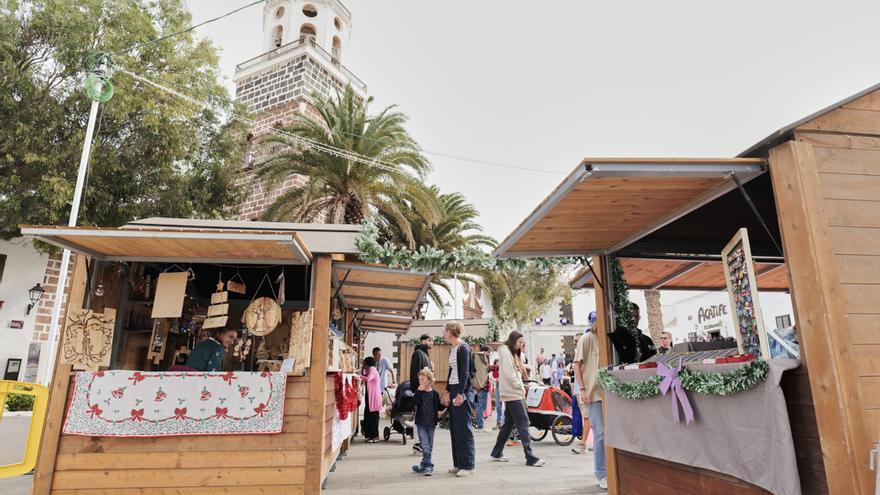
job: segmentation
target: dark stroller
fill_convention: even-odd
[[[387,442],[391,436],[392,430],[402,435],[402,444],[406,445],[406,437],[408,436],[412,439],[414,435],[413,427],[411,425],[414,419],[413,393],[410,386],[410,381],[407,380],[400,383],[397,388],[394,399],[391,404],[390,411],[391,421],[391,427],[384,427],[384,438]],[[385,393],[389,395],[390,401],[390,394],[386,388]],[[408,422],[410,426],[405,425]]]

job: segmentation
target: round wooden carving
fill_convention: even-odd
[[[274,299],[266,297],[262,297],[254,300],[248,307],[245,312],[245,325],[251,333],[257,336],[264,336],[270,333],[277,327],[281,320],[281,308]]]

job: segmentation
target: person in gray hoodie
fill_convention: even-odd
[[[500,430],[494,447],[490,456],[491,461],[508,463],[509,459],[503,456],[503,449],[514,427],[517,429],[524,452],[527,466],[542,467],[546,461],[535,456],[530,446],[529,421],[525,402],[526,390],[522,380],[522,351],[525,346],[525,339],[519,331],[512,331],[504,344],[498,349],[499,359],[499,379],[500,395],[505,407],[505,420]]]

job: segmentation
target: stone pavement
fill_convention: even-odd
[[[5,412],[0,423],[0,465],[20,462],[23,457],[31,416],[22,416],[18,413]],[[26,495],[31,493],[32,476],[28,475],[6,479],[0,478],[0,494],[7,495]]]
[[[548,461],[545,466],[538,468],[526,466],[521,446],[506,447],[505,456],[511,459],[507,464],[487,461],[498,432],[490,429],[494,424],[494,419],[487,422],[487,431],[475,433],[476,443],[476,473],[470,478],[457,478],[446,471],[452,467],[449,431],[438,429],[435,434],[434,456],[435,474],[431,477],[418,476],[411,471],[411,465],[419,463],[421,457],[412,454],[412,442],[408,437],[406,446],[400,444],[400,434],[393,434],[389,442],[366,444],[362,437],[357,437],[345,457],[338,461],[335,472],[331,473],[325,495],[380,495],[411,493],[422,495],[451,493],[453,486],[458,493],[466,491],[499,494],[516,493],[548,495],[606,493],[597,486],[593,471],[593,457],[591,452],[580,455],[573,454],[569,448],[557,445],[549,434],[543,441],[532,443],[534,454]],[[388,420],[381,420],[380,431],[388,424]]]

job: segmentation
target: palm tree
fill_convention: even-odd
[[[432,203],[440,205],[433,218],[424,216],[425,208],[421,208],[410,198],[403,196],[399,198],[401,208],[408,220],[415,246],[423,246],[442,250],[448,253],[460,248],[477,248],[484,247],[493,248],[498,244],[493,238],[482,233],[482,226],[476,222],[480,212],[460,193],[442,193],[437,186],[430,186],[424,191]],[[439,306],[443,304],[440,289],[445,290],[449,295],[453,295],[453,287],[449,284],[453,278],[479,284],[480,282],[473,274],[442,271],[433,274],[428,294],[432,301]],[[399,223],[386,221],[380,224],[382,239],[398,244],[406,243],[407,237]]]
[[[257,170],[257,177],[272,188],[292,175],[308,176],[307,183],[284,192],[263,214],[269,220],[358,224],[368,217],[377,215],[385,222],[396,222],[410,247],[415,246],[409,219],[402,210],[400,198],[405,196],[410,204],[426,217],[431,218],[435,206],[426,192],[422,182],[430,169],[429,163],[404,127],[407,117],[392,105],[374,116],[368,113],[372,98],[363,100],[356,96],[349,85],[343,94],[328,98],[316,93],[311,96],[319,118],[299,114],[293,125],[285,129],[285,134],[274,135],[264,140],[264,146],[281,145],[285,150],[273,155]],[[372,164],[361,163],[359,159],[368,159]],[[330,153],[320,147],[333,148]],[[316,145],[303,144],[303,139]]]

